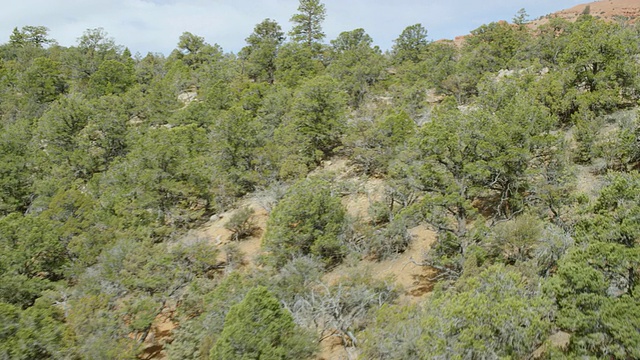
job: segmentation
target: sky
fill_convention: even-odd
[[[299,0],[17,0],[4,2],[0,18],[0,43],[6,43],[14,27],[29,25],[49,27],[49,36],[63,46],[73,46],[85,30],[102,27],[119,45],[127,46],[133,53],[145,55],[149,52],[168,54],[176,47],[179,36],[186,31],[205,38],[206,42],[219,45],[227,52],[237,53],[245,44],[244,39],[252,33],[254,26],[266,18],[276,20],[285,32],[291,29],[290,17],[297,12]],[[340,32],[363,28],[382,50],[390,49],[394,41],[406,26],[421,23],[427,30],[429,40],[449,39],[467,34],[481,25],[500,20],[510,20],[523,7],[532,19],[589,1],[586,0],[324,0],[327,16],[323,26],[326,42],[337,37]]]

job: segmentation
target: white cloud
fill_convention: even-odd
[[[298,5],[298,0],[58,0],[22,0],[4,4],[0,17],[0,42],[6,42],[13,28],[28,25],[44,25],[51,29],[50,35],[63,46],[72,46],[86,29],[102,27],[120,44],[129,47],[134,53],[159,52],[167,54],[176,46],[179,37],[185,30],[204,37],[210,43],[218,43],[227,51],[237,52],[244,44],[244,39],[252,32],[254,25],[266,18],[275,19],[287,31],[290,27],[289,18],[295,13]],[[324,27],[328,40],[335,38],[342,31],[364,28],[384,50],[390,48],[393,41],[406,26],[421,22],[429,32],[429,37],[433,40],[463,35],[482,24],[503,19],[510,20],[520,8],[525,8],[533,18],[581,3],[579,0],[487,0],[483,1],[465,0],[438,1],[434,0],[325,0],[327,17]]]

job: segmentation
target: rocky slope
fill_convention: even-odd
[[[636,0],[603,0],[577,5],[571,8],[559,11],[542,17],[530,23],[534,26],[539,26],[548,22],[550,18],[557,17],[569,20],[574,21],[582,14],[587,13],[597,18],[610,21],[627,21],[634,23],[640,16],[640,1]]]

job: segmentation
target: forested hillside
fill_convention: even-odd
[[[0,50],[0,359],[475,359],[640,358],[640,123],[637,108],[640,97],[640,25],[602,21],[586,13],[572,23],[556,17],[533,29],[524,10],[514,16],[513,23],[495,22],[479,27],[459,46],[449,41],[429,41],[427,24],[408,25],[387,52],[377,48],[365,29],[346,30],[334,39],[326,39],[321,26],[328,15],[320,0],[302,0],[289,25],[266,19],[247,31],[246,46],[236,55],[185,31],[171,54],[134,55],[99,28],[80,33],[76,46],[60,47],[43,26],[17,27]],[[362,266],[396,259],[411,247],[418,227],[434,232],[433,246],[410,261],[428,272],[429,293],[410,299],[396,279],[376,276]],[[224,239],[197,230],[212,222],[226,229]],[[154,326],[161,319],[172,324],[160,343]],[[350,174],[322,171],[337,160],[347,165]],[[255,239],[260,248],[248,261],[243,243]],[[341,349],[340,357],[326,351],[328,341]],[[352,209],[354,195],[363,200],[364,209]],[[375,195],[357,184],[377,184]],[[392,269],[396,275],[405,271],[406,262]]]

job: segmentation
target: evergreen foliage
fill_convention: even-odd
[[[318,0],[300,0],[298,9],[299,13],[293,15],[290,20],[295,25],[289,33],[293,41],[304,43],[308,48],[316,47],[316,52],[318,43],[326,36],[322,30],[322,23],[326,17],[326,12],[325,5]]]
[[[279,268],[289,260],[296,257],[311,254],[323,259],[328,264],[337,264],[345,254],[345,247],[341,242],[339,236],[342,232],[345,216],[345,211],[339,199],[333,195],[330,186],[327,182],[317,179],[299,180],[290,188],[284,198],[279,202],[268,220],[267,229],[264,239],[264,247],[270,254],[270,261]]]
[[[72,47],[59,46],[43,25],[15,28],[0,47],[0,359],[137,359],[160,347],[170,359],[302,359],[312,357],[319,346],[335,341],[366,359],[499,358],[600,358],[639,359],[640,198],[638,102],[640,98],[639,26],[621,21],[608,23],[586,13],[573,23],[556,17],[533,30],[523,8],[511,23],[497,22],[481,25],[460,43],[427,40],[428,29],[420,23],[406,27],[386,52],[362,28],[342,32],[333,39],[325,39],[326,6],[319,0],[301,0],[288,29],[268,18],[247,31],[246,45],[236,56],[190,32],[181,33],[171,54],[134,55],[101,28],[87,29]],[[432,294],[404,307],[414,296],[394,288],[392,280],[363,270],[373,261],[372,268],[415,265],[429,268],[419,280],[436,287]],[[414,254],[415,233],[427,228],[435,232],[434,242],[422,258]],[[249,243],[209,237],[202,228],[222,218],[210,231],[226,226],[236,240],[251,236]],[[174,321],[170,339],[154,338],[160,320]],[[567,347],[554,347],[554,333],[569,335]],[[245,254],[252,249],[261,235],[260,254]]]
[[[265,287],[259,286],[249,291],[242,301],[230,309],[225,319],[225,324],[221,334],[210,354],[210,359],[267,359],[271,360],[304,359],[309,358],[314,349],[305,342],[304,333],[300,333],[296,328],[291,315],[287,310],[283,309],[277,300]]]

